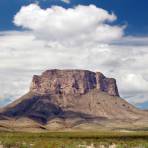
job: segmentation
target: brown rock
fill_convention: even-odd
[[[85,70],[59,70],[53,69],[55,70],[48,70],[44,72],[43,73],[41,76],[36,76],[38,75],[33,76],[33,78],[30,90],[31,92],[35,92],[41,94],[56,94],[69,95],[67,94],[74,95],[79,95],[87,93],[91,90],[94,89],[98,89],[98,91],[102,91],[106,92],[110,95],[115,96],[119,96],[118,89],[116,84],[116,80],[112,78],[106,78],[102,73],[98,72],[97,73]]]

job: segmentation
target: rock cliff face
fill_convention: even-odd
[[[30,91],[33,92],[41,94],[51,94],[70,95],[82,95],[87,93],[91,90],[93,89],[97,89],[99,93],[99,91],[107,92],[109,95],[114,96],[119,96],[118,89],[116,84],[116,80],[112,78],[106,78],[103,74],[99,72],[95,73],[90,71],[84,70],[59,70],[53,69],[55,70],[48,70],[44,72],[41,76],[36,76],[38,75],[33,76],[33,78],[31,86]]]

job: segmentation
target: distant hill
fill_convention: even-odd
[[[133,130],[134,129],[144,129],[148,127],[148,112],[140,110],[130,104],[120,97],[118,92],[118,88],[116,84],[116,80],[113,78],[109,78],[105,77],[102,73],[98,72],[94,72],[85,70],[60,70],[55,69],[51,70],[44,71],[40,76],[34,75],[31,86],[29,92],[23,96],[7,106],[1,109],[0,114],[0,129],[3,130],[30,131],[36,131],[59,130],[101,130],[106,129],[110,130],[127,129]]]

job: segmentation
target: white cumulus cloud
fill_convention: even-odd
[[[116,20],[116,18],[117,18],[114,13],[110,14],[105,10],[97,7],[93,5],[85,6],[80,5],[75,7],[76,8],[70,8],[66,9],[62,7],[58,6],[54,6],[45,10],[40,8],[39,6],[35,4],[30,4],[32,5],[22,7],[21,9],[16,15],[14,19],[14,23],[18,26],[20,26],[24,28],[32,30],[36,36],[40,39],[46,40],[52,42],[60,42],[60,43],[68,46],[72,45],[73,46],[78,45],[82,45],[87,43],[87,45],[96,42],[103,42],[108,43],[114,40],[119,39],[123,36],[123,31],[124,27],[122,26],[111,25],[110,23]]]

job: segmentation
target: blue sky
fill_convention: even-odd
[[[30,85],[32,76],[35,74],[40,74],[47,69],[58,68],[63,69],[67,68],[88,69],[94,71],[99,71],[103,73],[108,77],[112,77],[116,78],[121,97],[125,98],[127,101],[140,108],[148,108],[148,37],[148,0],[74,0],[0,0],[0,88],[1,92],[0,97],[0,105],[2,106],[12,101],[26,93]]]
[[[148,14],[147,16],[148,11],[147,7],[148,5],[148,1],[146,0],[99,0],[72,0],[71,3],[67,4],[57,0],[49,0],[43,1],[45,0],[40,0],[40,5],[42,8],[46,8],[52,5],[59,5],[65,7],[71,7],[75,6],[79,4],[85,5],[94,4],[99,7],[103,8],[111,12],[114,12],[118,17],[117,23],[120,24],[128,24],[128,26],[126,30],[126,33],[132,35],[147,35],[148,33]],[[18,29],[13,23],[12,21],[14,16],[19,10],[21,7],[21,6],[30,4],[31,3],[35,1],[33,0],[1,0],[0,3],[0,30],[9,30]]]

